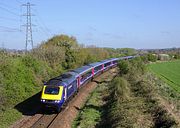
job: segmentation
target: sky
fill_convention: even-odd
[[[36,46],[52,37],[56,35],[65,34],[76,37],[78,43],[86,45],[95,45],[98,47],[125,48],[124,47],[140,49],[165,48],[180,47],[180,0],[28,0],[0,0],[0,48],[17,49],[25,49],[25,39],[26,33],[24,25],[26,22],[26,17],[21,16],[26,13],[26,7],[20,5],[30,2],[33,5],[31,11],[34,16],[32,16],[33,32],[33,36],[34,46]]]

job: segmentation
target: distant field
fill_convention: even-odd
[[[174,89],[178,92],[180,92],[180,60],[177,61],[165,62],[152,64],[148,65],[149,69],[153,71],[154,73],[158,75],[158,77],[159,77],[166,82]]]

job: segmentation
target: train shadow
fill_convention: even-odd
[[[30,116],[34,115],[38,113],[42,113],[40,110],[41,106],[40,99],[41,92],[40,92],[36,94],[31,97],[30,97],[22,102],[21,102],[14,107],[15,109],[22,113],[22,115],[26,115]]]

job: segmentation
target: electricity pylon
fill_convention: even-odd
[[[26,16],[26,24],[22,26],[25,26],[26,28],[26,41],[25,48],[27,52],[28,49],[28,45],[31,45],[32,50],[33,48],[33,42],[32,29],[32,25],[31,16],[33,16],[31,13],[31,6],[35,6],[32,4],[31,4],[28,2],[27,4],[23,4],[22,6],[26,6],[27,11],[26,14],[22,15],[25,16]]]

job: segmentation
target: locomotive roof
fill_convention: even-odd
[[[64,82],[68,84],[69,84],[75,80],[77,75],[79,75],[77,73],[73,72],[68,72],[66,73],[65,73],[61,75],[51,79],[45,84],[48,85],[55,85],[59,86],[62,82]]]
[[[72,70],[71,71],[75,72],[80,74],[85,72],[89,70],[90,68],[91,70],[91,66],[85,65],[87,66],[83,66],[79,68]]]

